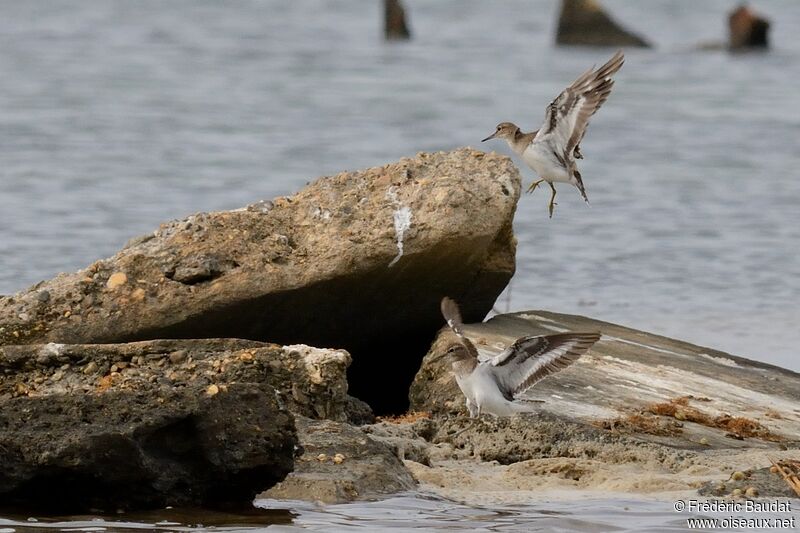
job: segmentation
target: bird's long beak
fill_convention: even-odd
[[[497,134],[497,132],[494,132],[494,133],[487,137],[481,140],[483,141],[480,142],[484,142],[494,138]]]

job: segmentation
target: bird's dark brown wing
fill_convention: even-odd
[[[542,140],[551,135],[556,145],[563,148],[563,157],[568,158],[574,157],[574,151],[582,139],[591,117],[607,99],[614,84],[612,77],[621,67],[624,61],[623,51],[618,51],[610,60],[596,70],[591,69],[580,76],[555,99],[548,106],[544,122],[537,135],[536,141]]]
[[[491,360],[490,364],[494,366],[495,373],[502,392],[509,398],[521,394],[545,377],[561,370],[572,364],[592,346],[601,337],[600,333],[565,333],[541,336],[522,337],[503,352]]]
[[[456,302],[448,297],[444,297],[441,302],[440,306],[442,314],[451,330],[457,335],[462,338],[464,337],[462,328],[463,324],[460,310]]]

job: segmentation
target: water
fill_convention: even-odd
[[[514,120],[531,129],[538,127],[546,104],[578,73],[610,56],[611,50],[553,48],[550,44],[557,3],[538,0],[408,2],[415,38],[411,43],[388,44],[381,42],[379,1],[52,1],[33,2],[2,1],[0,77],[0,293],[12,293],[60,271],[72,271],[115,252],[130,237],[153,230],[160,222],[203,210],[235,208],[260,199],[291,193],[319,175],[382,164],[422,151],[476,145],[502,120]],[[770,2],[758,7],[773,19],[775,49],[767,55],[694,51],[693,45],[724,36],[724,14],[736,1],[692,3],[664,0],[656,3],[608,2],[611,11],[657,43],[655,50],[630,50],[613,95],[594,120],[583,146],[586,159],[581,165],[592,207],[584,206],[576,190],[561,185],[555,219],[546,218],[547,191],[522,199],[516,221],[519,250],[509,309],[541,308],[583,314],[669,335],[800,370],[793,346],[800,340],[800,269],[799,150],[795,147],[800,128],[800,42],[793,37],[800,26],[800,6],[792,0]],[[507,152],[503,142],[493,141],[484,148]]]
[[[0,0],[0,293],[10,294],[60,271],[74,271],[115,252],[129,238],[152,230],[161,222],[199,211],[226,209],[293,192],[319,175],[383,164],[418,152],[476,145],[502,120],[514,120],[530,130],[539,127],[546,103],[588,66],[604,62],[614,50],[554,48],[551,44],[557,1],[406,0],[415,40],[389,44],[381,41],[379,2],[347,0],[200,1],[120,0]],[[609,10],[656,43],[654,50],[629,50],[613,95],[594,120],[582,147],[586,158],[580,165],[593,207],[585,207],[576,190],[561,185],[555,219],[547,219],[545,192],[522,199],[517,216],[518,270],[511,286],[510,310],[540,308],[587,315],[677,337],[799,370],[794,347],[800,340],[800,210],[799,149],[800,126],[800,4],[793,0],[775,0],[756,6],[774,21],[772,52],[740,55],[695,51],[694,44],[724,37],[724,16],[739,0],[629,2],[606,0]],[[499,530],[560,527],[591,531],[592,524],[619,528],[624,506],[619,500],[482,510],[436,502],[396,499],[384,504],[356,504],[337,512],[306,510],[297,523],[375,526],[398,515],[407,526],[421,517],[455,529],[466,517]],[[675,514],[641,502],[635,503],[637,526],[675,522]],[[497,140],[484,148],[508,152]],[[497,305],[505,311],[508,300],[504,294]]]
[[[630,498],[600,499],[583,499],[578,503],[545,497],[526,505],[495,505],[491,507],[471,506],[416,494],[406,494],[375,502],[364,502],[327,506],[297,502],[292,513],[292,520],[289,524],[280,516],[259,519],[251,517],[245,520],[227,516],[227,524],[219,521],[221,517],[205,512],[193,517],[168,511],[158,518],[121,515],[115,518],[81,517],[46,519],[27,518],[0,519],[0,533],[46,533],[50,531],[78,531],[133,532],[137,531],[184,532],[196,531],[289,533],[313,530],[329,533],[358,530],[370,532],[384,531],[403,532],[433,531],[558,532],[587,532],[605,531],[621,533],[637,533],[643,531],[682,532],[687,530],[687,518],[706,517],[725,519],[731,516],[738,518],[770,518],[799,520],[796,511],[780,513],[725,512],[703,513],[674,511],[673,502]],[[273,508],[284,503],[257,499],[256,506]],[[740,530],[720,527],[719,530]]]

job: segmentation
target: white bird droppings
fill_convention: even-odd
[[[386,197],[397,207],[393,213],[393,219],[398,253],[388,265],[389,268],[395,265],[403,255],[404,251],[404,234],[411,226],[413,216],[411,210],[408,206],[402,206],[397,196],[396,189],[393,185],[386,191]]]

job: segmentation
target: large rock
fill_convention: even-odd
[[[114,390],[98,395],[58,395],[2,402],[0,412],[0,500],[4,507],[51,512],[84,512],[94,509],[109,510],[231,503],[246,504],[261,490],[281,480],[293,467],[293,452],[296,441],[291,416],[278,406],[274,392],[254,384],[230,384],[223,393],[211,396],[202,388],[191,386],[181,389],[153,386],[135,390]]]
[[[602,46],[617,46],[650,47],[649,43],[641,37],[622,27],[608,15],[597,0],[562,0],[562,5],[559,17],[555,43],[565,45]]]
[[[538,311],[495,316],[486,323],[466,325],[466,334],[473,339],[484,356],[489,357],[521,336],[568,331],[600,331],[603,335],[600,341],[574,365],[536,385],[527,395],[528,400],[542,400],[540,411],[569,422],[676,448],[699,449],[756,448],[771,450],[797,445],[800,439],[800,375],[791,371],[683,342],[583,317]],[[450,333],[443,331],[426,356],[411,388],[410,397],[412,409],[436,412],[464,412],[463,396],[442,360],[433,361],[443,350]]]
[[[318,501],[326,503],[340,503],[355,500],[372,499],[385,495],[412,489],[417,485],[413,478],[391,447],[370,437],[364,430],[347,424],[298,418],[297,423],[298,433],[303,453],[296,461],[294,471],[281,482],[258,497],[265,498]]]
[[[0,500],[6,505],[75,511],[99,508],[110,510],[171,505],[210,505],[226,502],[248,503],[256,494],[282,480],[292,468],[297,441],[292,415],[322,419],[369,421],[371,415],[347,394],[346,369],[351,359],[345,351],[315,349],[305,346],[280,346],[242,340],[194,340],[151,341],[104,345],[29,345],[0,347]]]
[[[481,505],[530,501],[548,491],[589,491],[596,496],[619,492],[693,498],[701,487],[703,495],[730,496],[735,489],[753,489],[764,496],[788,495],[780,476],[769,472],[770,460],[795,458],[800,450],[800,374],[671,339],[583,317],[536,311],[496,316],[484,324],[465,325],[466,335],[475,341],[483,358],[495,354],[519,336],[568,331],[602,331],[603,338],[572,366],[536,385],[523,400],[539,400],[537,413],[496,419],[487,415],[478,420],[467,419],[463,396],[442,362],[435,360],[452,334],[444,330],[433,345],[410,391],[412,408],[432,413],[431,424],[424,432],[393,432],[393,439],[407,451],[420,447],[420,435],[429,444],[425,453],[416,452],[406,463],[424,491]]]
[[[462,302],[466,320],[482,320],[514,272],[513,216],[520,189],[519,173],[508,158],[464,148],[447,153],[423,154],[390,165],[323,178],[294,195],[232,211],[200,214],[162,225],[157,231],[133,240],[114,256],[75,273],[61,275],[10,297],[0,298],[0,344],[46,343],[106,343],[165,338],[234,337],[275,342],[344,348],[352,354],[351,385],[353,393],[380,411],[403,409],[407,388],[420,362],[409,354],[423,353],[441,323],[437,302],[446,294]],[[375,381],[373,377],[389,368],[395,379]]]

